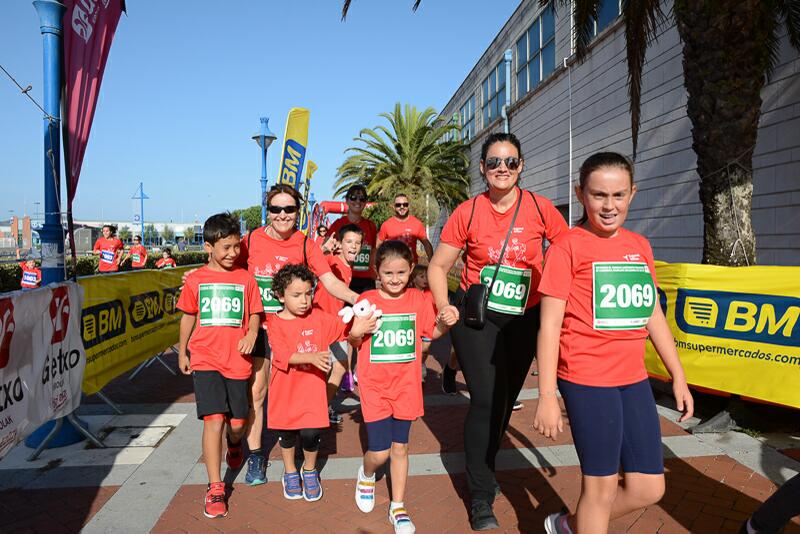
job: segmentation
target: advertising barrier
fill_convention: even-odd
[[[689,384],[800,408],[800,268],[772,266],[726,267],[692,264],[670,264],[656,262],[656,271],[661,305],[671,329]],[[646,367],[653,376],[668,377],[652,345],[647,342]]]
[[[66,282],[28,291],[21,291],[5,294],[0,299],[0,459],[19,442],[45,422],[70,414],[80,403],[81,385],[86,359],[80,335],[80,312],[82,304],[82,289],[75,282]]]
[[[176,307],[183,273],[196,266],[164,270],[149,270],[79,278],[79,282],[84,291],[84,302],[81,321],[83,342],[86,352],[86,367],[82,389],[87,395],[96,393],[113,379],[178,342],[180,314]]]

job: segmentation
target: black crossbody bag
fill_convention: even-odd
[[[483,329],[486,319],[488,302],[491,290],[499,272],[508,242],[514,226],[522,201],[523,191],[520,190],[517,202],[510,226],[501,250],[498,263],[495,267],[495,271],[491,281],[488,286],[482,283],[472,284],[468,287],[463,300],[464,306],[464,324],[469,327],[479,330]],[[468,257],[468,240],[467,238],[466,253]],[[468,271],[468,259],[464,269]],[[473,213],[475,207],[473,203]],[[471,213],[470,222],[472,218]]]

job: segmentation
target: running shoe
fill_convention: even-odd
[[[343,423],[343,417],[335,411],[333,407],[330,405],[328,410],[329,416],[329,421],[330,425],[337,425]]]
[[[228,510],[225,500],[225,482],[215,482],[208,485],[204,506],[204,515],[209,518],[216,518],[227,516]]]
[[[566,511],[561,511],[563,512],[551,514],[545,518],[544,523],[545,530],[547,534],[573,534],[567,522],[568,514]]]
[[[457,371],[451,368],[447,365],[445,365],[442,375],[442,390],[444,394],[451,395],[457,395],[456,379],[456,375]]]
[[[516,411],[521,410],[524,406],[524,404],[523,403],[519,401],[515,401],[512,408],[512,411]]]
[[[355,498],[357,506],[362,512],[367,513],[371,512],[374,508],[375,478],[375,474],[371,478],[367,478],[363,470],[363,464],[359,469],[357,476],[357,481],[355,491]]]
[[[302,472],[303,497],[306,501],[313,502],[322,498],[323,490],[320,481],[318,469],[315,469],[310,471],[303,469]]]
[[[298,472],[292,473],[285,473],[282,478],[283,493],[285,498],[291,500],[303,499],[303,490],[301,486],[301,479]]]
[[[245,478],[245,482],[249,485],[253,486],[263,484],[266,482],[266,471],[267,463],[265,457],[259,454],[253,454],[251,453],[248,458],[247,463],[247,472]]]
[[[241,439],[238,444],[234,444],[227,440],[226,462],[229,468],[235,471],[241,468],[244,461],[242,441]]]
[[[404,507],[397,507],[399,508],[390,509],[388,515],[389,521],[394,527],[395,534],[415,534],[415,527]]]
[[[499,524],[496,517],[493,512],[491,504],[484,500],[473,500],[471,504],[470,513],[470,524],[473,531],[481,531],[499,528]]]

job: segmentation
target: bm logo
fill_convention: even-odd
[[[677,294],[675,318],[678,326],[682,331],[693,334],[788,346],[800,346],[800,330],[797,325],[800,314],[800,299],[792,297],[716,291],[694,290],[679,288]]]
[[[103,303],[87,308],[82,311],[82,335],[85,349],[88,349],[102,342],[120,335],[124,333],[126,328],[125,312],[122,301],[118,300]]]
[[[279,177],[279,183],[285,184],[297,188],[300,175],[302,171],[306,149],[303,145],[292,139],[287,139],[284,153],[282,156],[281,173]]]

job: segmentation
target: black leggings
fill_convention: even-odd
[[[750,520],[751,526],[760,534],[778,534],[794,516],[800,515],[800,474],[797,474],[782,486],[759,507]]]
[[[463,307],[460,320],[451,331],[453,345],[470,394],[470,407],[465,421],[464,434],[467,479],[471,498],[493,503],[495,493],[496,481],[494,473],[496,456],[503,437],[508,426],[514,403],[525,381],[534,357],[539,326],[539,306],[537,305],[520,317],[488,311],[486,324],[481,331],[463,325]],[[457,303],[460,298],[461,290],[455,299]]]
[[[281,448],[286,449],[295,448],[297,441],[297,436],[299,435],[303,451],[314,452],[318,451],[320,440],[320,429],[302,429],[300,430],[278,430],[279,442]]]

